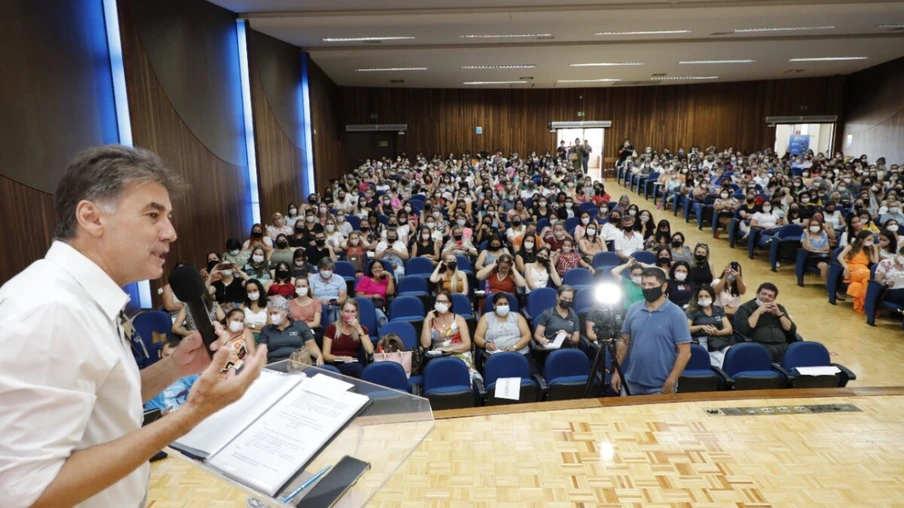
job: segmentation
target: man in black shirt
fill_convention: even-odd
[[[310,264],[317,266],[321,259],[329,257],[334,261],[336,260],[336,256],[330,245],[326,245],[324,232],[321,230],[314,234],[314,245],[310,246],[305,249],[305,256]]]
[[[565,145],[565,141],[563,140],[560,144],[556,151],[557,155],[560,160],[565,160],[566,158],[567,152],[567,148]]]
[[[778,288],[772,284],[767,282],[760,285],[757,291],[755,299],[740,305],[734,317],[734,321],[736,330],[753,341],[762,345],[769,351],[774,362],[781,362],[783,356],[789,345],[789,337],[793,342],[796,332],[796,326],[787,313],[786,309],[774,301],[778,294]]]

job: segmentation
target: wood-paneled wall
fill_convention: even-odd
[[[764,118],[769,115],[842,114],[844,77],[686,85],[529,90],[342,88],[343,124],[408,123],[408,133],[398,136],[397,150],[411,154],[418,151],[446,153],[467,150],[539,151],[554,150],[558,141],[548,127],[551,121],[610,120],[613,127],[606,132],[605,156],[613,157],[624,139],[629,138],[637,147],[650,146],[658,148],[698,145],[732,146],[744,150],[762,149],[774,144],[774,129],[765,125]],[[474,133],[477,126],[484,128],[481,135]],[[576,116],[580,110],[586,113],[583,118]]]
[[[331,178],[340,178],[346,169],[347,162],[342,147],[342,132],[345,124],[341,121],[340,105],[341,95],[340,88],[308,57],[308,69],[309,93],[311,105],[312,135],[314,150],[315,186],[318,191],[323,191]]]
[[[278,212],[285,214],[289,203],[301,203],[303,196],[301,173],[304,155],[303,150],[302,129],[298,122],[300,107],[298,89],[301,78],[301,53],[298,48],[253,30],[248,29],[248,51],[250,83],[261,216],[263,221],[270,222],[273,213]]]
[[[251,228],[245,212],[248,197],[247,168],[226,162],[215,154],[189,127],[182,117],[195,112],[176,109],[158,78],[158,73],[148,56],[146,41],[142,39],[140,23],[154,24],[156,30],[166,31],[166,27],[175,28],[171,33],[185,35],[187,43],[197,38],[221,41],[221,44],[185,44],[176,46],[181,53],[171,55],[174,62],[198,62],[207,72],[214,73],[224,65],[238,65],[237,58],[232,64],[232,52],[237,49],[234,14],[201,0],[155,2],[153,9],[139,4],[145,0],[119,0],[119,6],[126,79],[134,144],[155,151],[188,182],[190,189],[181,199],[174,200],[174,220],[179,239],[172,245],[163,279],[151,283],[155,299],[157,286],[165,283],[170,267],[179,260],[202,266],[209,251],[224,251],[226,238],[247,236]],[[220,86],[213,80],[201,83],[191,81],[183,75],[181,82],[167,85],[189,87],[180,93],[202,95],[223,97],[216,105],[225,116],[241,118],[242,97],[210,90],[209,86]],[[198,32],[187,34],[178,29],[185,22],[192,24]],[[225,139],[217,141],[226,150],[234,150]],[[178,73],[163,73],[159,75],[178,75]],[[228,43],[232,33],[232,48]]]
[[[859,156],[865,153],[871,162],[884,155],[888,163],[904,163],[904,92],[904,57],[847,76],[846,86],[845,117],[842,136],[838,137],[837,147],[847,155]],[[846,143],[848,134],[852,137],[850,146]]]

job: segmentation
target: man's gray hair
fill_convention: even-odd
[[[289,305],[288,300],[281,296],[276,296],[268,299],[267,308],[272,309],[285,310],[288,314],[289,310]]]
[[[54,199],[54,206],[57,224],[54,235],[57,240],[70,240],[75,237],[77,230],[76,208],[79,202],[86,200],[94,203],[110,214],[114,211],[125,188],[129,184],[137,182],[155,182],[164,186],[172,199],[180,194],[186,186],[181,177],[167,167],[159,156],[149,150],[118,145],[106,145],[85,150],[72,159],[59,183]]]

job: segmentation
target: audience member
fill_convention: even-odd
[[[562,284],[558,289],[556,305],[541,314],[534,332],[534,339],[544,350],[550,343],[554,342],[559,334],[565,334],[565,339],[561,347],[576,347],[580,341],[580,329],[578,317],[573,307],[575,291],[571,286]]]
[[[693,342],[702,346],[709,352],[712,366],[721,368],[725,352],[732,343],[733,328],[730,321],[721,306],[715,305],[716,292],[710,285],[703,285],[696,291],[689,304],[687,315]]]
[[[323,311],[323,306],[322,302],[313,297],[309,280],[303,277],[295,278],[295,297],[289,300],[289,314],[293,321],[301,321],[307,324],[315,332],[319,330]]]
[[[318,263],[319,273],[309,276],[309,282],[313,296],[319,300],[323,306],[322,327],[335,321],[339,307],[345,302],[348,296],[347,284],[343,278],[333,272],[334,264],[332,260],[328,258],[324,258]]]
[[[268,301],[267,308],[270,324],[263,327],[258,337],[258,344],[266,345],[268,349],[268,363],[286,360],[296,351],[303,349],[307,350],[317,365],[323,365],[324,357],[314,339],[314,335],[310,328],[303,322],[293,320],[289,315],[289,306],[287,300],[279,295]]]
[[[444,291],[440,291],[436,296],[433,310],[427,313],[423,326],[420,342],[421,346],[430,351],[436,351],[449,354],[462,360],[468,368],[472,379],[481,375],[475,370],[471,350],[471,342],[469,330],[465,318],[451,311],[452,304],[451,295]]]
[[[324,361],[331,362],[339,369],[342,374],[353,377],[360,377],[367,357],[374,353],[374,345],[370,338],[367,328],[360,324],[359,317],[359,303],[352,298],[342,303],[340,319],[325,328],[323,339],[323,353]]]
[[[735,329],[744,336],[752,341],[763,345],[770,353],[774,362],[780,362],[790,342],[794,341],[797,328],[785,309],[782,305],[775,303],[778,293],[778,289],[774,284],[767,282],[760,285],[757,291],[755,299],[745,303],[740,306],[734,316]]]
[[[529,346],[531,338],[529,327],[525,318],[516,312],[510,312],[510,305],[506,295],[499,293],[492,296],[494,312],[485,314],[478,321],[475,333],[474,341],[477,346],[484,349],[488,355],[498,352],[510,351],[519,353],[527,359],[533,373],[538,372],[535,361],[531,355]]]

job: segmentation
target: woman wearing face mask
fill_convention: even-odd
[[[884,292],[881,300],[899,304],[904,304],[904,247],[901,247],[893,258],[881,260],[876,268],[874,280],[885,285],[887,289]]]
[[[746,292],[746,285],[743,278],[742,269],[741,265],[735,261],[727,265],[720,276],[713,280],[712,285],[716,294],[716,305],[722,307],[728,317],[732,317],[739,306],[743,303],[742,297]]]
[[[691,264],[691,280],[698,286],[705,284],[711,284],[713,280],[713,275],[714,271],[711,263],[709,259],[710,255],[710,251],[708,245],[699,242],[694,249],[694,258]]]
[[[398,224],[398,229],[400,237],[407,239],[412,237],[412,232],[417,230],[417,214],[411,210],[413,210],[411,203],[407,203],[397,212]]]
[[[280,234],[276,236],[275,243],[276,248],[272,251],[269,257],[271,266],[274,266],[275,264],[280,262],[291,263],[295,248],[291,247],[288,238],[285,234],[280,233]]]
[[[272,279],[265,283],[264,287],[267,292],[268,296],[282,296],[288,299],[294,297],[294,283],[291,274],[290,264],[286,262],[279,262],[271,272]]]
[[[898,243],[896,234],[886,229],[882,230],[879,234],[878,238],[879,260],[892,260],[895,256],[897,252],[897,247]]]
[[[265,252],[271,252],[273,249],[273,241],[269,236],[265,236],[263,226],[259,223],[253,225],[248,239],[244,243],[242,246],[242,250],[250,251],[254,248],[259,248],[264,249]]]
[[[656,260],[655,265],[661,269],[668,274],[670,271],[672,265],[673,259],[672,253],[668,246],[660,246],[656,248],[655,252]]]
[[[621,235],[623,234],[621,230],[622,216],[621,212],[617,210],[614,210],[609,213],[607,222],[602,227],[600,234],[606,242],[613,241]]]
[[[544,218],[548,220],[553,214],[552,210],[549,206],[549,202],[547,196],[541,196],[540,198],[534,201],[532,213],[532,219],[535,224]]]
[[[532,290],[545,287],[549,287],[549,282],[551,279],[555,288],[562,284],[561,278],[551,262],[553,258],[551,252],[548,248],[544,247],[537,252],[534,262],[525,264],[524,275],[527,286],[524,293],[528,293]]]
[[[483,315],[477,323],[474,339],[474,343],[485,350],[484,354],[488,356],[496,352],[517,352],[524,356],[530,366],[532,374],[538,372],[535,361],[530,353],[529,343],[531,339],[530,331],[526,320],[520,313],[510,311],[510,303],[505,294],[497,294],[492,297],[494,312]]]
[[[864,304],[868,281],[870,276],[870,265],[879,262],[878,248],[873,242],[874,236],[872,232],[864,230],[856,234],[853,242],[844,248],[837,258],[839,263],[844,269],[843,277],[845,282],[849,284],[846,294],[853,297],[853,304],[855,312],[865,314]]]
[[[294,279],[300,278],[306,278],[314,271],[314,267],[308,264],[305,256],[304,249],[297,249],[293,254],[292,262],[290,264],[291,277]]]
[[[451,251],[446,251],[442,256],[443,261],[437,264],[436,268],[429,278],[430,282],[439,285],[440,291],[452,294],[455,293],[468,295],[468,283],[467,276],[464,272],[457,269],[457,259],[455,253]]]
[[[724,358],[724,354],[732,343],[733,328],[722,307],[715,305],[715,291],[710,285],[705,285],[698,288],[689,304],[687,315],[693,342],[705,347],[709,351],[712,366],[721,368]]]
[[[270,264],[267,258],[266,251],[262,248],[256,247],[252,250],[252,254],[248,264],[241,270],[246,273],[249,277],[257,279],[263,282],[271,281],[270,268]]]
[[[254,335],[244,326],[244,310],[237,308],[231,310],[226,316],[226,328],[229,333],[229,337],[226,342],[226,346],[230,352],[230,357],[224,369],[225,372],[232,368],[240,370],[246,357],[254,354],[256,349]]]
[[[738,200],[732,196],[731,190],[727,187],[723,187],[720,191],[718,196],[713,205],[713,211],[720,228],[727,229],[735,212],[739,206]],[[716,230],[716,238],[718,238],[719,230]]]
[[[314,339],[313,331],[303,322],[293,320],[289,315],[289,305],[285,298],[277,296],[268,301],[266,308],[270,324],[263,327],[258,337],[258,344],[265,344],[268,349],[268,362],[272,363],[289,359],[292,354],[303,349],[308,351],[315,365],[324,365],[324,356]]]
[[[481,378],[480,374],[475,370],[471,350],[471,339],[467,323],[463,317],[451,311],[451,295],[443,290],[436,295],[434,310],[429,311],[425,319],[420,339],[420,345],[430,351],[439,351],[450,353],[455,357],[461,359],[469,369],[471,379]]]
[[[338,251],[341,247],[341,245],[345,237],[338,227],[334,217],[331,216],[327,218],[324,230],[326,244],[332,247],[334,251]]]
[[[578,236],[577,229],[574,233],[580,238],[578,242],[578,247],[580,254],[584,256],[585,260],[592,263],[593,257],[600,252],[607,252],[607,247],[605,242],[599,234],[600,229],[595,221],[587,224],[582,236]]]
[[[495,263],[498,258],[504,254],[510,254],[508,250],[504,245],[500,236],[498,235],[493,235],[488,238],[487,248],[481,252],[476,261],[475,266],[477,270],[481,270],[487,265]]]
[[[245,313],[245,325],[255,334],[259,334],[262,328],[269,323],[267,311],[267,306],[269,299],[263,284],[255,279],[251,279],[246,282],[245,289],[245,297],[241,307]]]
[[[315,333],[320,329],[322,313],[322,303],[313,297],[310,288],[309,281],[305,278],[296,278],[294,286],[295,289],[294,296],[289,302],[289,315],[294,320],[306,323]]]
[[[669,245],[673,261],[684,261],[690,263],[693,261],[693,253],[689,247],[685,243],[685,237],[683,233],[679,232],[675,232],[671,237],[671,240]]]
[[[277,237],[277,235],[282,234],[286,236],[291,235],[293,231],[291,226],[288,225],[285,219],[279,212],[273,214],[273,224],[267,227],[267,234],[271,239],[275,241]]]
[[[522,288],[526,287],[526,283],[523,277],[513,269],[514,262],[511,256],[506,253],[498,257],[494,263],[487,265],[481,270],[477,272],[476,277],[479,281],[487,281],[486,285],[488,294],[503,292],[512,294],[516,294],[516,288]],[[479,302],[478,308],[481,308],[482,302]]]
[[[592,265],[586,262],[576,248],[574,240],[570,238],[566,238],[562,244],[561,251],[552,256],[553,265],[560,276],[564,276],[567,271],[574,268],[581,267],[588,269],[592,273],[596,273]]]
[[[226,243],[226,251],[219,258],[224,262],[231,262],[240,267],[245,266],[250,258],[251,252],[250,251],[241,250],[242,243],[237,239],[233,238],[229,238]]]
[[[825,284],[828,274],[828,267],[830,262],[831,246],[829,237],[822,222],[815,220],[810,220],[802,238],[802,248],[807,251],[806,268],[814,267],[818,269],[821,277]]]
[[[656,227],[656,231],[650,244],[650,246],[669,246],[672,236],[670,222],[664,219],[659,221]]]
[[[197,330],[195,318],[187,306],[183,306],[172,325],[171,331],[175,334],[181,337],[185,337]],[[212,322],[217,321],[222,322],[225,318],[225,314],[219,303],[215,301],[210,293],[205,293],[202,298],[208,311],[208,319]]]
[[[288,213],[285,217],[286,225],[290,227],[290,228],[294,228],[295,224],[302,218],[298,213],[298,208],[295,203],[290,203],[287,208]]]
[[[539,247],[537,243],[536,235],[531,235],[520,243],[520,247],[516,247],[517,249],[515,256],[515,267],[519,273],[525,274],[525,267],[530,264],[535,262]],[[521,238],[519,235],[519,241]]]
[[[410,257],[425,257],[435,264],[439,258],[440,246],[440,241],[434,240],[432,231],[426,226],[419,229],[417,236],[411,244],[410,249]]]
[[[656,232],[656,225],[653,220],[651,212],[647,210],[637,212],[638,219],[635,222],[635,231],[639,232],[645,241],[653,237]]]
[[[685,307],[688,304],[697,288],[693,281],[689,279],[690,267],[688,263],[683,261],[679,261],[670,266],[668,273],[668,297],[670,301],[681,307]]]

